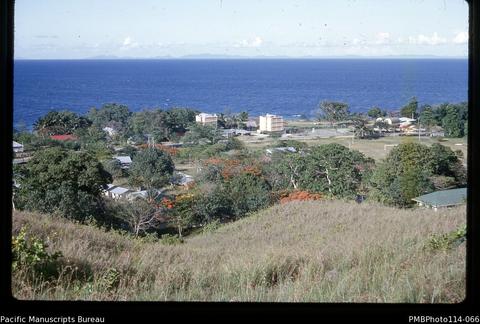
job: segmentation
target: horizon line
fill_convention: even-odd
[[[141,57],[132,57],[98,56],[79,58],[37,58],[21,57],[13,58],[14,61],[19,60],[39,60],[37,61],[46,60],[69,60],[73,61],[77,60],[103,60],[107,61],[124,60],[205,60],[290,60],[288,59],[297,60],[310,60],[333,59],[468,59],[470,56],[446,56],[424,55],[402,55],[380,56],[312,56],[242,56],[232,55],[230,56],[193,54],[195,55],[175,56]]]

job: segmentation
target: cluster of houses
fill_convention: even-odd
[[[375,120],[375,125],[377,125],[374,129],[374,131],[384,132],[388,132],[391,130],[398,132],[405,135],[418,135],[419,133],[423,135],[425,134],[426,130],[421,128],[418,128],[415,123],[416,119],[405,117],[380,117]],[[383,125],[381,124],[385,125],[383,127],[378,125]]]
[[[116,185],[112,184],[108,184],[106,189],[103,190],[104,197],[105,196],[115,200],[122,199],[134,200],[138,198],[145,199],[149,196],[149,190],[142,190],[142,188],[136,189]],[[188,188],[194,183],[194,178],[191,176],[181,172],[177,172],[171,179],[171,184]],[[155,189],[152,191],[157,197],[161,195],[167,188],[162,188],[160,189]]]
[[[13,164],[21,164],[26,163],[29,159],[30,161],[31,157],[29,153],[24,151],[24,145],[15,141],[12,141],[13,157]]]
[[[285,124],[282,116],[271,114],[267,114],[256,118],[250,118],[246,123],[247,130],[241,129],[223,129],[223,136],[228,137],[240,135],[266,134],[283,132],[285,129]],[[466,199],[466,188],[460,188],[430,193],[413,199],[419,206],[425,206],[437,210],[438,208],[455,206],[464,203]],[[374,131],[383,132],[388,132],[392,130],[403,135],[425,134],[425,129],[419,129],[416,125],[416,120],[412,118],[402,117],[380,117],[375,120],[375,126]],[[113,199],[128,199],[130,200],[138,198],[146,199],[150,193],[146,190],[137,190],[130,188],[109,184],[107,188],[103,191],[104,195]],[[170,181],[172,185],[183,186],[189,188],[194,182],[193,177],[178,171]],[[206,126],[206,125],[217,126],[218,122],[218,114],[199,113],[195,118],[196,123]],[[28,158],[24,158],[24,146],[20,143],[13,141],[12,145],[15,156],[13,163],[25,163]],[[265,153],[270,156],[276,152],[285,153],[302,153],[293,147],[279,147],[275,148],[268,148]],[[132,163],[131,157],[126,155],[118,155],[113,157],[120,163],[122,169],[128,169]],[[50,137],[55,140],[66,141],[78,139],[73,135],[54,135]],[[103,130],[111,137],[115,136],[118,132],[112,127],[104,127]],[[166,189],[156,189],[157,197]],[[176,147],[181,145],[181,143],[175,143],[171,146]]]

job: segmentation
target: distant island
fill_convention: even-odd
[[[74,59],[67,59],[70,60],[171,60],[186,59],[184,60],[193,59],[216,59],[220,60],[235,59],[252,59],[267,60],[290,59],[294,60],[313,59],[366,59],[364,60],[373,59],[468,59],[468,57],[462,56],[448,56],[426,55],[399,55],[377,56],[348,55],[342,56],[314,56],[310,55],[304,56],[258,55],[254,56],[221,54],[203,53],[191,54],[179,56],[164,55],[164,56],[139,57],[127,56],[105,55],[100,55]],[[38,58],[16,57],[13,60],[65,60],[62,58]]]

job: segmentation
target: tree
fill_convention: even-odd
[[[174,134],[178,132],[185,132],[189,127],[191,125],[195,123],[195,117],[198,112],[194,110],[186,108],[173,108],[165,112],[166,117],[165,118],[165,125],[168,131],[169,138]]]
[[[170,156],[163,151],[155,148],[148,148],[137,153],[133,159],[129,171],[131,183],[135,185],[144,186],[149,189],[159,188],[168,184],[173,173],[174,169],[174,164]]]
[[[203,224],[211,222],[215,220],[221,220],[225,218],[228,218],[231,213],[231,201],[228,193],[225,189],[225,184],[216,182],[218,183],[208,183],[202,186],[199,193],[197,194],[193,208],[193,212],[198,222]]]
[[[354,133],[353,137],[362,139],[371,137],[373,135],[373,131],[372,127],[369,126],[369,123],[367,119],[363,117],[359,116],[352,118],[352,120],[354,129]]]
[[[305,171],[306,165],[306,161],[303,156],[295,153],[274,153],[272,156],[272,161],[267,165],[266,172],[269,183],[274,191],[278,191],[288,189],[299,189],[301,179]]]
[[[415,118],[417,113],[418,106],[418,102],[416,98],[417,97],[412,97],[409,102],[406,106],[402,107],[400,113],[402,117]]]
[[[328,144],[314,147],[306,151],[304,155],[298,154],[280,154],[272,156],[272,161],[267,165],[266,170],[267,178],[274,191],[289,190],[307,190],[314,193],[325,193],[333,196],[345,198],[354,198],[358,192],[363,190],[362,183],[369,175],[374,164],[373,160],[364,156],[363,154],[357,151],[351,150],[339,144]]]
[[[328,120],[333,127],[334,124],[344,120],[349,116],[349,108],[347,104],[339,102],[334,102],[322,101],[317,112],[318,117],[319,115],[319,119],[324,119]]]
[[[431,128],[437,124],[437,122],[434,115],[433,108],[427,105],[422,107],[422,110],[419,116],[419,120],[420,124],[426,128],[428,132],[429,130],[430,132]]]
[[[308,190],[311,192],[319,192],[326,193],[336,197],[355,197],[364,177],[368,175],[370,170],[374,163],[372,159],[366,157],[358,151],[350,150],[344,146],[339,144],[326,144],[313,147],[310,152],[305,158],[306,168],[300,179],[300,188]]]
[[[240,127],[245,128],[248,120],[249,116],[248,112],[243,111],[239,113],[237,117],[238,121]]]
[[[183,230],[192,226],[195,225],[196,221],[193,211],[194,206],[195,202],[195,196],[192,194],[182,194],[175,197],[173,204],[173,208],[169,211],[168,218],[171,224],[177,228],[178,234],[181,239]]]
[[[127,126],[131,113],[126,105],[124,105],[113,103],[103,105],[100,109],[95,108],[91,108],[88,113],[87,116],[92,122],[94,126],[96,126],[102,129],[107,126],[112,126],[112,124],[115,124],[116,128],[122,128]]]
[[[158,109],[140,111],[133,114],[129,122],[129,130],[131,135],[137,135],[152,134],[157,142],[168,140],[171,140],[177,137],[179,133],[184,133],[191,125],[195,123],[195,116],[197,111],[185,108],[172,108],[172,109],[165,111]]]
[[[62,134],[72,134],[76,131],[83,128],[87,128],[90,124],[90,123],[86,118],[70,111],[65,110],[63,111],[51,111],[46,114],[38,119],[34,124],[34,129],[38,134],[42,136],[46,136]]]
[[[459,186],[466,185],[467,178],[466,174],[466,170],[461,161],[458,154],[450,149],[449,147],[436,143],[435,143],[429,148],[430,152],[430,159],[431,163],[429,166],[431,169],[433,175],[442,176],[452,178],[451,183],[455,186]]]
[[[59,148],[50,148],[36,152],[31,160],[27,163],[25,172],[20,183],[21,187],[18,196],[18,205],[25,209],[49,213],[57,212],[68,218],[83,219],[88,216],[97,216],[102,207],[100,196],[103,188],[112,181],[110,174],[104,170],[101,164],[89,153],[66,151]]]
[[[154,205],[141,198],[133,200],[122,200],[118,202],[117,207],[118,207],[117,216],[126,221],[134,235],[137,236],[143,232],[147,231],[152,228],[154,228],[158,225],[159,219],[159,214],[161,211],[157,209]]]
[[[111,159],[113,160],[109,160],[104,163],[104,167],[107,172],[111,174],[112,178],[115,179],[119,178],[123,176],[123,172],[120,161],[116,159]]]
[[[385,160],[374,171],[370,180],[372,198],[378,201],[391,205],[402,207],[408,207],[414,203],[410,200],[417,196],[428,193],[434,190],[437,183],[445,181],[447,177],[451,179],[448,183],[452,183],[456,185],[464,185],[466,180],[464,168],[456,154],[450,149],[439,144],[432,145],[432,147],[413,142],[411,143],[404,143],[392,149]]]
[[[442,121],[442,126],[444,130],[446,137],[464,137],[464,122],[461,117],[459,109],[454,105],[448,105],[446,109],[446,114]]]
[[[237,218],[241,217],[249,213],[269,206],[272,200],[271,199],[270,191],[271,189],[269,185],[262,177],[256,176],[250,173],[242,173],[234,177],[233,177],[226,183],[225,188],[231,203],[231,210],[233,215]]]
[[[183,142],[187,145],[212,144],[217,143],[222,137],[219,130],[214,127],[206,125],[205,126],[198,124],[196,124],[191,126],[189,130],[183,138]]]
[[[386,116],[386,112],[381,110],[381,109],[377,107],[372,107],[367,113],[368,116],[374,119],[381,117],[382,117]]]

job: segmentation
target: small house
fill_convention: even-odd
[[[132,163],[130,156],[114,156],[113,158],[117,160],[121,163],[121,167],[124,169],[128,169]]]
[[[467,190],[466,188],[457,188],[455,189],[445,190],[433,192],[428,194],[417,197],[412,199],[413,201],[417,202],[418,206],[423,206],[437,210],[438,208],[449,207],[460,205],[466,202]]]
[[[104,191],[104,195],[113,199],[127,198],[128,194],[132,192],[132,190],[131,189],[113,185],[114,184],[109,184],[106,186],[108,186],[106,190]]]
[[[271,155],[275,152],[286,153],[297,153],[297,150],[293,147],[278,147],[274,148],[266,149],[266,153],[269,155]]]
[[[13,152],[16,153],[20,153],[24,151],[24,146],[21,144],[15,141],[13,141]]]
[[[105,132],[111,137],[115,137],[113,136],[117,135],[117,131],[114,128],[110,127],[106,126],[108,127],[104,127],[103,130]]]
[[[177,172],[172,181],[173,184],[186,187],[191,186],[194,182],[194,178],[191,176],[187,174],[181,172]]]
[[[137,191],[133,191],[129,193],[128,192],[127,199],[132,200],[139,198],[143,199],[147,199],[149,194],[149,191],[147,190],[141,190]],[[152,192],[158,197],[165,189],[154,189]]]

